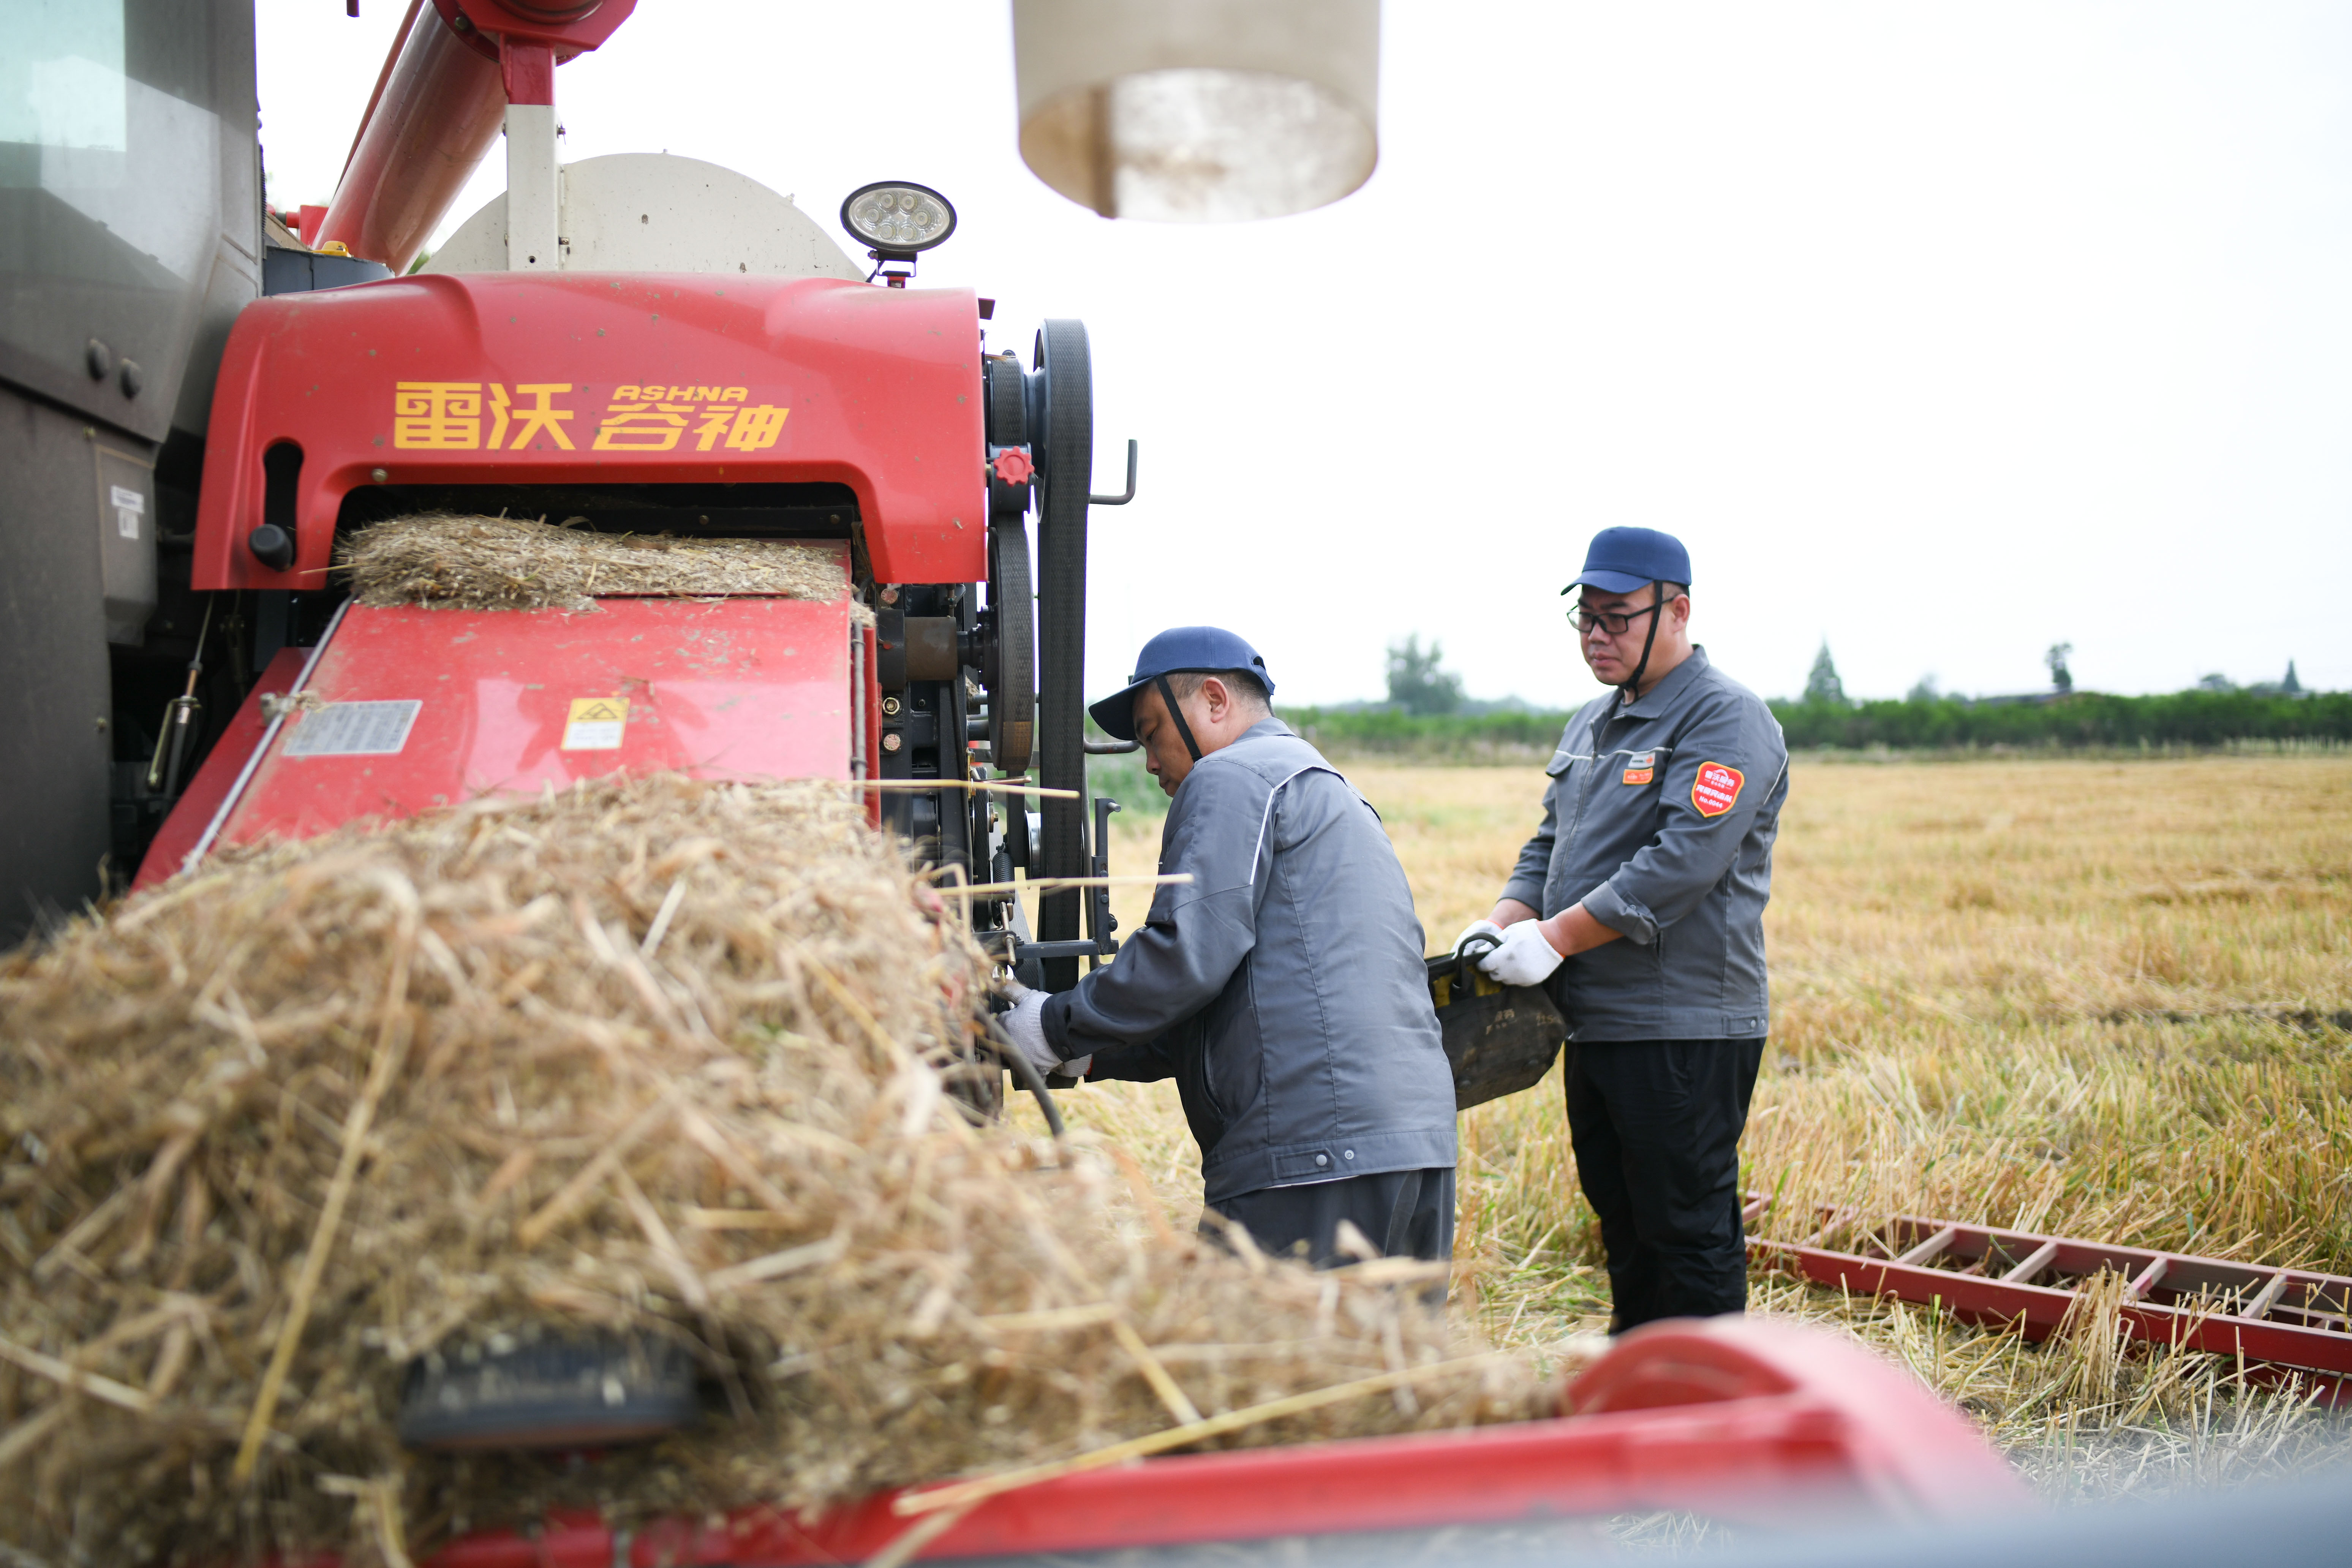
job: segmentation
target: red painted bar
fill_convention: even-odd
[[[2065,1279],[2087,1279],[2105,1268],[2144,1286],[2140,1298],[2125,1302],[2119,1318],[2136,1338],[2305,1373],[2322,1398],[2332,1405],[2352,1403],[2352,1333],[2308,1321],[2318,1316],[2341,1326],[2352,1291],[2352,1279],[2289,1268],[2286,1286],[2273,1293],[2267,1289],[2281,1271],[2270,1267],[1902,1215],[1873,1218],[1824,1209],[1815,1237],[1825,1240],[1853,1238],[1882,1256],[1750,1237],[1751,1254],[1769,1256],[1809,1280],[1851,1291],[1938,1306],[1967,1321],[2018,1325],[2029,1340],[2043,1340],[2062,1323],[2076,1295]],[[1899,1262],[1896,1257],[1948,1228],[1958,1234],[1935,1261],[1948,1268]],[[2026,1279],[2005,1278],[2011,1270],[2048,1250],[2050,1256]],[[1752,1220],[1769,1206],[1769,1200],[1751,1200],[1746,1212]],[[2245,1311],[2264,1295],[2273,1296],[2259,1317]],[[1989,1258],[1984,1274],[1962,1271]]]

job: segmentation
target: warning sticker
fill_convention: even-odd
[[[621,749],[630,701],[621,698],[584,698],[572,700],[561,749],[570,751]]]
[[[1724,814],[1735,805],[1744,785],[1744,774],[1738,770],[1718,763],[1706,762],[1698,768],[1692,788],[1693,805],[1702,816],[1712,817]]]
[[[146,507],[146,498],[140,490],[119,485],[110,485],[110,504],[116,514],[117,530],[122,539],[136,541],[140,536],[140,524]]]
[[[417,700],[341,702],[308,712],[299,721],[283,752],[289,758],[396,754],[402,751],[423,704]]]

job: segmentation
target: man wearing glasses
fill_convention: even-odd
[[[1506,984],[1546,985],[1571,1026],[1566,1068],[1567,1113],[1580,1183],[1600,1220],[1612,1284],[1614,1333],[1661,1318],[1742,1311],[1747,1290],[1737,1149],[1761,1058],[1769,1015],[1761,915],[1769,895],[1770,853],[1787,786],[1787,753],[1780,728],[1764,702],[1715,668],[1690,637],[1689,556],[1677,539],[1653,530],[1620,526],[1597,534],[1570,592],[1582,591],[1571,616],[1588,667],[1612,690],[1574,715],[1549,765],[1543,816],[1490,916],[1464,931],[1455,950],[1480,940],[1495,944],[1480,968]]]

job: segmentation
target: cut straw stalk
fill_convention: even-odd
[[[765,1255],[712,1273],[702,1281],[710,1292],[722,1293],[752,1284],[772,1280],[798,1271],[833,1262],[845,1256],[848,1248],[848,1237],[839,1236]]]
[[[1181,1424],[1197,1424],[1202,1419],[1199,1411],[1137,1331],[1120,1316],[1110,1321],[1111,1331],[1170,1413]]]
[[[44,1442],[63,1422],[67,1410],[66,1402],[60,1401],[47,1406],[38,1413],[21,1421],[0,1436],[0,1473],[5,1471]]]
[[[150,1394],[112,1379],[76,1367],[71,1363],[17,1344],[0,1336],[0,1358],[30,1372],[135,1413],[146,1413],[154,1404]]]
[[[636,1144],[669,1120],[687,1089],[676,1081],[517,1230],[517,1244],[527,1249],[534,1247],[576,1209],[593,1189],[611,1174]]]
[[[1503,1358],[1492,1352],[1380,1374],[1322,1389],[1284,1397],[1109,1446],[1064,1460],[1035,1465],[931,1490],[903,1495],[893,1502],[893,1511],[904,1517],[973,1504],[1004,1492],[1149,1456],[1348,1400],[1389,1391],[1444,1375],[1492,1365]]]
[[[379,884],[400,904],[399,927],[369,1077],[345,1123],[340,1158],[268,1368],[247,1424],[231,1474],[240,1486],[250,1479],[303,1331],[352,1191],[374,1114],[405,1057],[410,1033],[404,1026],[408,986],[421,919],[420,902],[413,887],[388,872]]]

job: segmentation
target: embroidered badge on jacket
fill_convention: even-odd
[[[1743,773],[1738,770],[1716,762],[1707,762],[1700,765],[1691,788],[1693,805],[1702,816],[1714,817],[1727,812],[1737,802],[1745,782]]]

